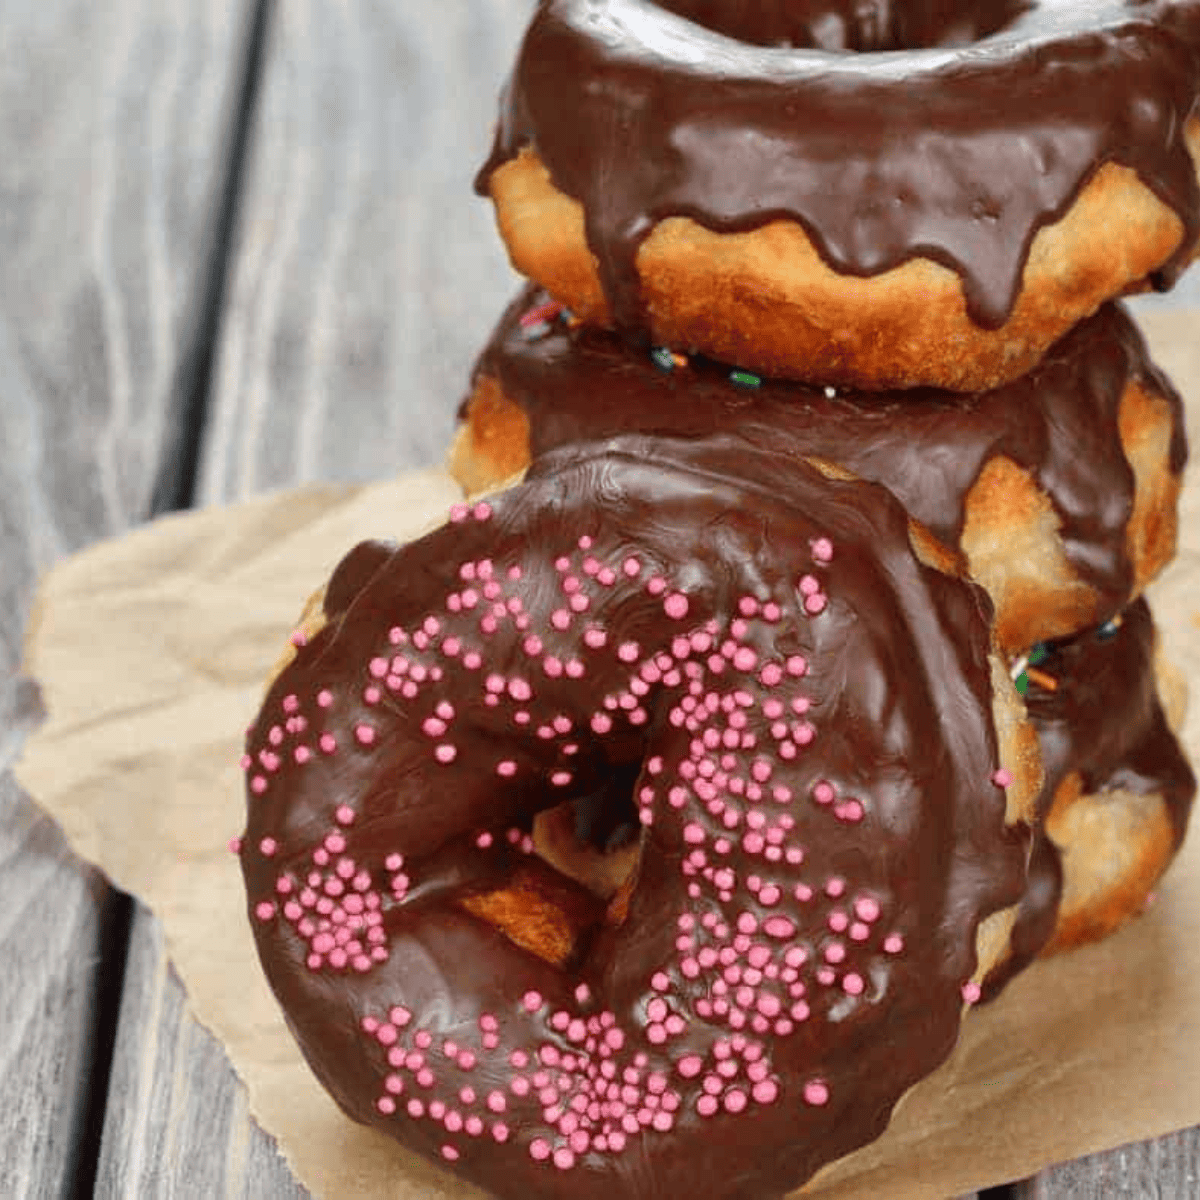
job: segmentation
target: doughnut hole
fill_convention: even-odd
[[[458,906],[491,925],[515,944],[554,965],[566,969],[572,967],[585,955],[590,936],[600,927],[604,910],[593,895],[564,874],[534,855],[516,871],[504,888],[470,895],[458,901]]]
[[[762,0],[752,5],[724,0],[657,0],[660,7],[728,37],[754,45],[868,53],[891,50],[970,44],[1004,27],[1023,10],[1018,3],[983,6],[961,3],[862,4],[849,0],[825,0],[821,3],[796,4],[794,0]]]
[[[634,874],[640,854],[640,826],[632,793],[640,764],[617,767],[611,786],[594,795],[572,800],[538,814],[534,821],[533,835],[535,852],[563,874],[576,881],[601,900],[608,902]]]

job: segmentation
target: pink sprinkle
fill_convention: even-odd
[[[862,994],[865,988],[865,983],[863,979],[859,974],[851,972],[846,975],[842,981],[842,985],[843,989],[847,994],[856,996]]]
[[[496,773],[502,777],[508,778],[516,774],[517,766],[516,762],[511,760],[501,760],[496,767]]]
[[[821,563],[827,563],[831,561],[833,554],[833,547],[831,542],[827,537],[822,537],[814,540],[811,544],[811,551],[814,561]]]
[[[770,662],[763,666],[759,676],[760,680],[764,686],[771,687],[775,687],[782,681],[783,675],[783,669],[778,663]]]
[[[682,593],[676,592],[668,595],[663,602],[663,607],[667,616],[674,620],[681,620],[686,617],[689,610],[689,603],[687,597]]]
[[[540,1138],[536,1138],[531,1141],[529,1148],[529,1153],[531,1157],[537,1161],[544,1161],[551,1157],[551,1148],[550,1144],[546,1139]]]
[[[991,780],[994,785],[999,788],[1007,788],[1013,783],[1013,777],[1011,772],[1004,768],[999,768],[992,773]]]
[[[961,992],[964,1000],[967,1004],[974,1004],[980,999],[981,993],[981,988],[975,981],[969,981],[962,986]]]
[[[533,989],[525,993],[523,997],[523,1004],[526,1010],[531,1013],[535,1012],[542,1006],[543,1000],[541,994]]]
[[[434,753],[435,757],[440,763],[447,764],[451,763],[457,756],[457,749],[454,745],[447,743],[442,743],[437,746]]]
[[[358,723],[355,727],[355,736],[357,741],[364,746],[370,745],[375,741],[376,735],[376,730],[371,726],[364,723]]]
[[[822,1106],[828,1102],[829,1096],[829,1090],[827,1084],[820,1080],[810,1080],[804,1085],[803,1094],[805,1102],[813,1106]]]
[[[904,944],[902,936],[896,933],[892,933],[885,938],[883,944],[883,948],[886,953],[892,954],[896,954],[902,951]]]
[[[276,910],[275,904],[270,901],[261,901],[256,906],[255,913],[259,920],[264,921],[269,920],[275,916]]]
[[[757,655],[755,651],[748,647],[744,646],[737,649],[733,656],[733,664],[736,669],[745,672],[751,671],[757,663]]]

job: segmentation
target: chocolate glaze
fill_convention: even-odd
[[[726,36],[755,46],[840,51],[871,52],[968,44],[1003,27],[1026,6],[1009,0],[965,3],[961,0],[866,0],[760,0],[750,5],[741,0],[658,0],[659,7]]]
[[[535,461],[554,447],[637,431],[701,440],[717,434],[760,448],[787,448],[794,457],[819,457],[840,463],[857,476],[885,484],[913,515],[951,547],[959,544],[967,495],[987,460],[1003,454],[1028,472],[1056,509],[1065,555],[1080,579],[1095,591],[1099,622],[1119,611],[1129,601],[1134,580],[1125,533],[1134,502],[1134,478],[1122,448],[1118,424],[1119,404],[1131,382],[1168,402],[1174,425],[1169,469],[1180,474],[1187,455],[1181,399],[1164,375],[1151,364],[1140,332],[1119,305],[1107,305],[1056,344],[1033,371],[1010,385],[977,396],[915,388],[902,394],[839,392],[834,396],[799,383],[766,380],[752,390],[730,383],[729,369],[694,357],[686,368],[664,373],[644,353],[628,349],[617,336],[556,321],[534,337],[522,330],[520,316],[546,299],[544,292],[528,286],[506,311],[476,365],[475,380],[487,375],[529,416],[531,455]],[[1046,632],[1033,629],[1029,641],[1040,640]]]
[[[1041,668],[1058,682],[1054,691],[1031,682],[1025,702],[1041,742],[1045,779],[1038,815],[1044,818],[1065,778],[1074,773],[1081,775],[1083,795],[1103,798],[1104,792],[1120,790],[1161,800],[1167,808],[1177,850],[1184,840],[1196,787],[1194,774],[1168,724],[1158,696],[1154,665],[1154,629],[1148,604],[1140,599],[1125,611],[1118,629],[1094,630],[1054,645]],[[1054,931],[1062,887],[1061,853],[1038,825],[1027,888],[1013,933],[1013,955],[987,982],[985,994],[990,997],[1038,955]]]
[[[1196,0],[1045,0],[1041,3],[937,3],[869,6],[836,3],[770,6],[757,37],[748,4],[676,1],[668,6],[710,23],[710,30],[642,0],[543,0],[531,23],[503,98],[493,149],[476,182],[484,195],[492,172],[527,146],[535,149],[559,190],[583,203],[586,231],[617,328],[632,336],[645,328],[634,261],[638,247],[657,221],[678,214],[717,232],[749,230],[781,217],[800,223],[830,267],[844,274],[871,276],[923,255],[958,273],[972,320],[986,328],[1000,327],[1014,306],[1033,234],[1062,215],[1101,164],[1111,161],[1129,167],[1184,224],[1183,242],[1153,282],[1167,288],[1185,264],[1200,234],[1200,190],[1183,135],[1200,87],[1200,2]],[[830,47],[841,39],[875,53],[759,46],[752,39]],[[942,43],[970,43],[969,55]]]
[[[1025,828],[1006,828],[992,721],[987,600],[976,587],[919,565],[908,546],[906,513],[882,487],[825,480],[807,467],[739,440],[632,437],[545,454],[525,483],[399,551],[375,544],[350,554],[327,590],[328,619],[272,685],[247,741],[248,823],[240,850],[252,923],[265,970],[308,1060],[345,1111],[503,1197],[776,1197],[883,1130],[895,1100],[947,1056],[956,1038],[978,920],[1021,896],[1028,840]],[[464,910],[462,901],[517,878],[534,812],[593,790],[616,770],[641,764],[635,793],[644,824],[638,880],[625,919],[596,935],[573,974],[552,967]]]

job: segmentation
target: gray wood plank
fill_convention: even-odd
[[[302,1200],[308,1193],[293,1179],[272,1141],[248,1116],[244,1089],[233,1082],[225,1050],[187,1011],[184,989],[167,959],[160,924],[140,905],[136,912],[120,1016],[121,1030],[144,1029],[137,1056],[121,1053],[115,1058],[111,1103],[96,1183],[97,1196],[213,1196]]]
[[[203,453],[199,502],[218,503],[311,479],[364,480],[440,459],[471,360],[514,286],[486,204],[471,194],[472,174],[489,147],[497,94],[529,8],[528,0],[461,0],[437,8],[411,0],[335,4],[299,0],[274,10],[252,132]],[[135,918],[98,1173],[99,1194],[291,1195],[299,1189],[268,1138],[249,1120],[242,1091],[221,1051],[185,1012],[180,983],[167,967],[158,923],[139,910]]]
[[[442,461],[472,359],[516,283],[494,229],[490,203],[474,196],[471,180],[490,147],[497,97],[530,7],[530,0],[459,0],[434,6],[414,0],[353,0],[337,5],[298,0],[279,10],[257,123],[215,378],[214,406],[204,445],[200,497],[213,503],[316,477],[366,481]]]
[[[220,151],[243,0],[184,0],[166,7],[153,0],[9,0],[0,19],[0,524],[0,858],[0,1013],[0,1060],[6,1085],[5,1118],[0,1134],[0,1194],[30,1196],[66,1194],[89,1183],[80,1150],[94,1135],[88,1089],[102,1037],[96,1000],[105,993],[103,939],[111,894],[97,875],[72,857],[58,832],[22,793],[7,770],[36,712],[35,693],[15,675],[37,576],[65,553],[142,521],[162,460],[182,353],[195,319],[193,299],[204,273],[210,200],[219,183]]]
[[[1087,1157],[1049,1169],[1014,1188],[1016,1200],[1113,1200],[1120,1197],[1135,1200],[1183,1200],[1200,1196],[1200,1130],[1190,1129],[1150,1141]]]

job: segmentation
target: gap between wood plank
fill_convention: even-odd
[[[190,340],[180,355],[172,397],[173,409],[166,426],[158,476],[152,493],[148,518],[193,506],[203,431],[208,414],[212,371],[220,336],[235,228],[243,186],[250,136],[264,69],[266,49],[274,0],[256,0],[247,46],[246,58],[231,130],[225,176],[216,198],[217,212],[211,229],[208,262],[194,306],[195,321]]]
[[[231,117],[225,174],[215,196],[216,212],[207,238],[206,263],[192,307],[194,317],[188,342],[181,348],[156,478],[146,518],[191,507],[194,499],[202,433],[208,410],[212,368],[220,333],[227,278],[253,120],[260,89],[274,0],[256,0],[247,38],[245,58]],[[100,978],[91,1030],[93,1053],[80,1135],[68,1175],[71,1196],[94,1195],[134,913],[134,900],[127,894],[111,888],[102,903],[99,934]]]

